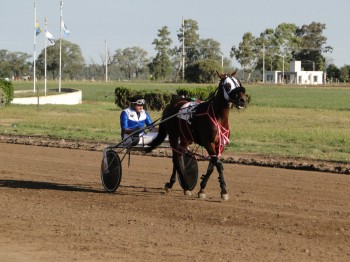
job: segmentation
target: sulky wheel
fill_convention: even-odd
[[[188,188],[190,191],[194,189],[196,185],[198,178],[198,163],[196,159],[193,155],[188,154],[184,154],[183,157],[184,165],[185,169],[184,176],[184,180],[186,181]],[[181,184],[181,179],[179,179],[179,182],[182,188],[185,190],[184,185]]]
[[[122,173],[122,168],[120,159],[118,155],[114,150],[108,149],[104,154],[101,165],[101,176],[102,184],[106,191],[110,193],[115,192],[119,185],[121,181]]]

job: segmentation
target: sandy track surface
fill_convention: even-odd
[[[162,188],[169,178],[172,166],[169,158],[131,155],[131,167],[127,166],[127,158],[123,162],[123,175],[121,184],[116,193],[111,194],[105,193],[102,187],[99,174],[102,155],[100,151],[75,150],[60,148],[0,143],[0,261],[350,261],[350,176],[341,174],[228,164],[223,166],[231,200],[222,202],[216,172],[212,176],[207,187],[207,200],[196,199],[198,184],[192,197],[185,197],[177,182],[171,195],[166,195]],[[200,175],[206,170],[207,162],[199,162]]]

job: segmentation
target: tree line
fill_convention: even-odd
[[[230,51],[230,57],[224,57],[219,42],[211,38],[205,39],[200,38],[198,24],[195,20],[189,19],[183,21],[177,35],[179,46],[174,46],[167,26],[158,29],[157,37],[152,43],[156,52],[155,57],[149,57],[147,51],[138,46],[121,49],[116,49],[113,53],[109,52],[101,57],[101,61],[95,61],[91,59],[90,64],[85,62],[79,45],[66,40],[62,39],[62,78],[71,79],[104,80],[106,73],[105,63],[107,64],[109,80],[119,80],[146,79],[157,81],[165,81],[180,82],[180,81],[209,83],[215,81],[216,71],[229,72],[233,70],[231,62],[233,58],[237,60],[241,67],[244,74],[245,80],[262,80],[261,72],[264,70],[268,71],[281,70],[285,65],[285,71],[289,70],[289,60],[302,60],[302,67],[307,71],[318,70],[326,72],[329,78],[335,78],[341,81],[349,81],[350,71],[350,65],[345,65],[338,69],[331,61],[327,61],[325,54],[332,52],[333,48],[327,44],[327,37],[322,33],[327,28],[325,24],[314,22],[307,25],[298,26],[294,24],[282,23],[275,28],[269,28],[263,31],[258,37],[249,32],[244,34],[241,41],[238,45],[233,45]],[[33,67],[32,56],[23,52],[12,52],[2,49],[0,53],[0,78],[6,78],[19,79],[33,75]],[[58,78],[59,62],[59,44],[47,47],[47,71],[49,80]],[[42,50],[36,61],[37,69],[36,76],[41,79],[44,75],[44,50]]]

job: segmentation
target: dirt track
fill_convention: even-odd
[[[127,160],[123,160],[123,176],[121,185],[115,194],[105,194],[100,181],[99,170],[102,153],[98,151],[90,151],[0,143],[0,261],[209,261],[350,261],[350,176],[324,172],[315,172],[229,164],[225,164],[225,176],[231,200],[221,202],[216,172],[207,185],[207,200],[184,196],[177,183],[171,195],[165,195],[162,187],[169,179],[171,168],[171,159],[140,156],[132,156],[131,167],[127,168]],[[208,162],[199,162],[201,174],[205,171]],[[193,192],[198,193],[198,185]]]

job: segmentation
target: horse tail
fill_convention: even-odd
[[[167,131],[166,128],[165,123],[161,123],[159,126],[159,128],[158,135],[148,144],[146,145],[148,146],[145,151],[148,153],[149,152],[150,152],[162,143],[165,139],[167,135]]]

